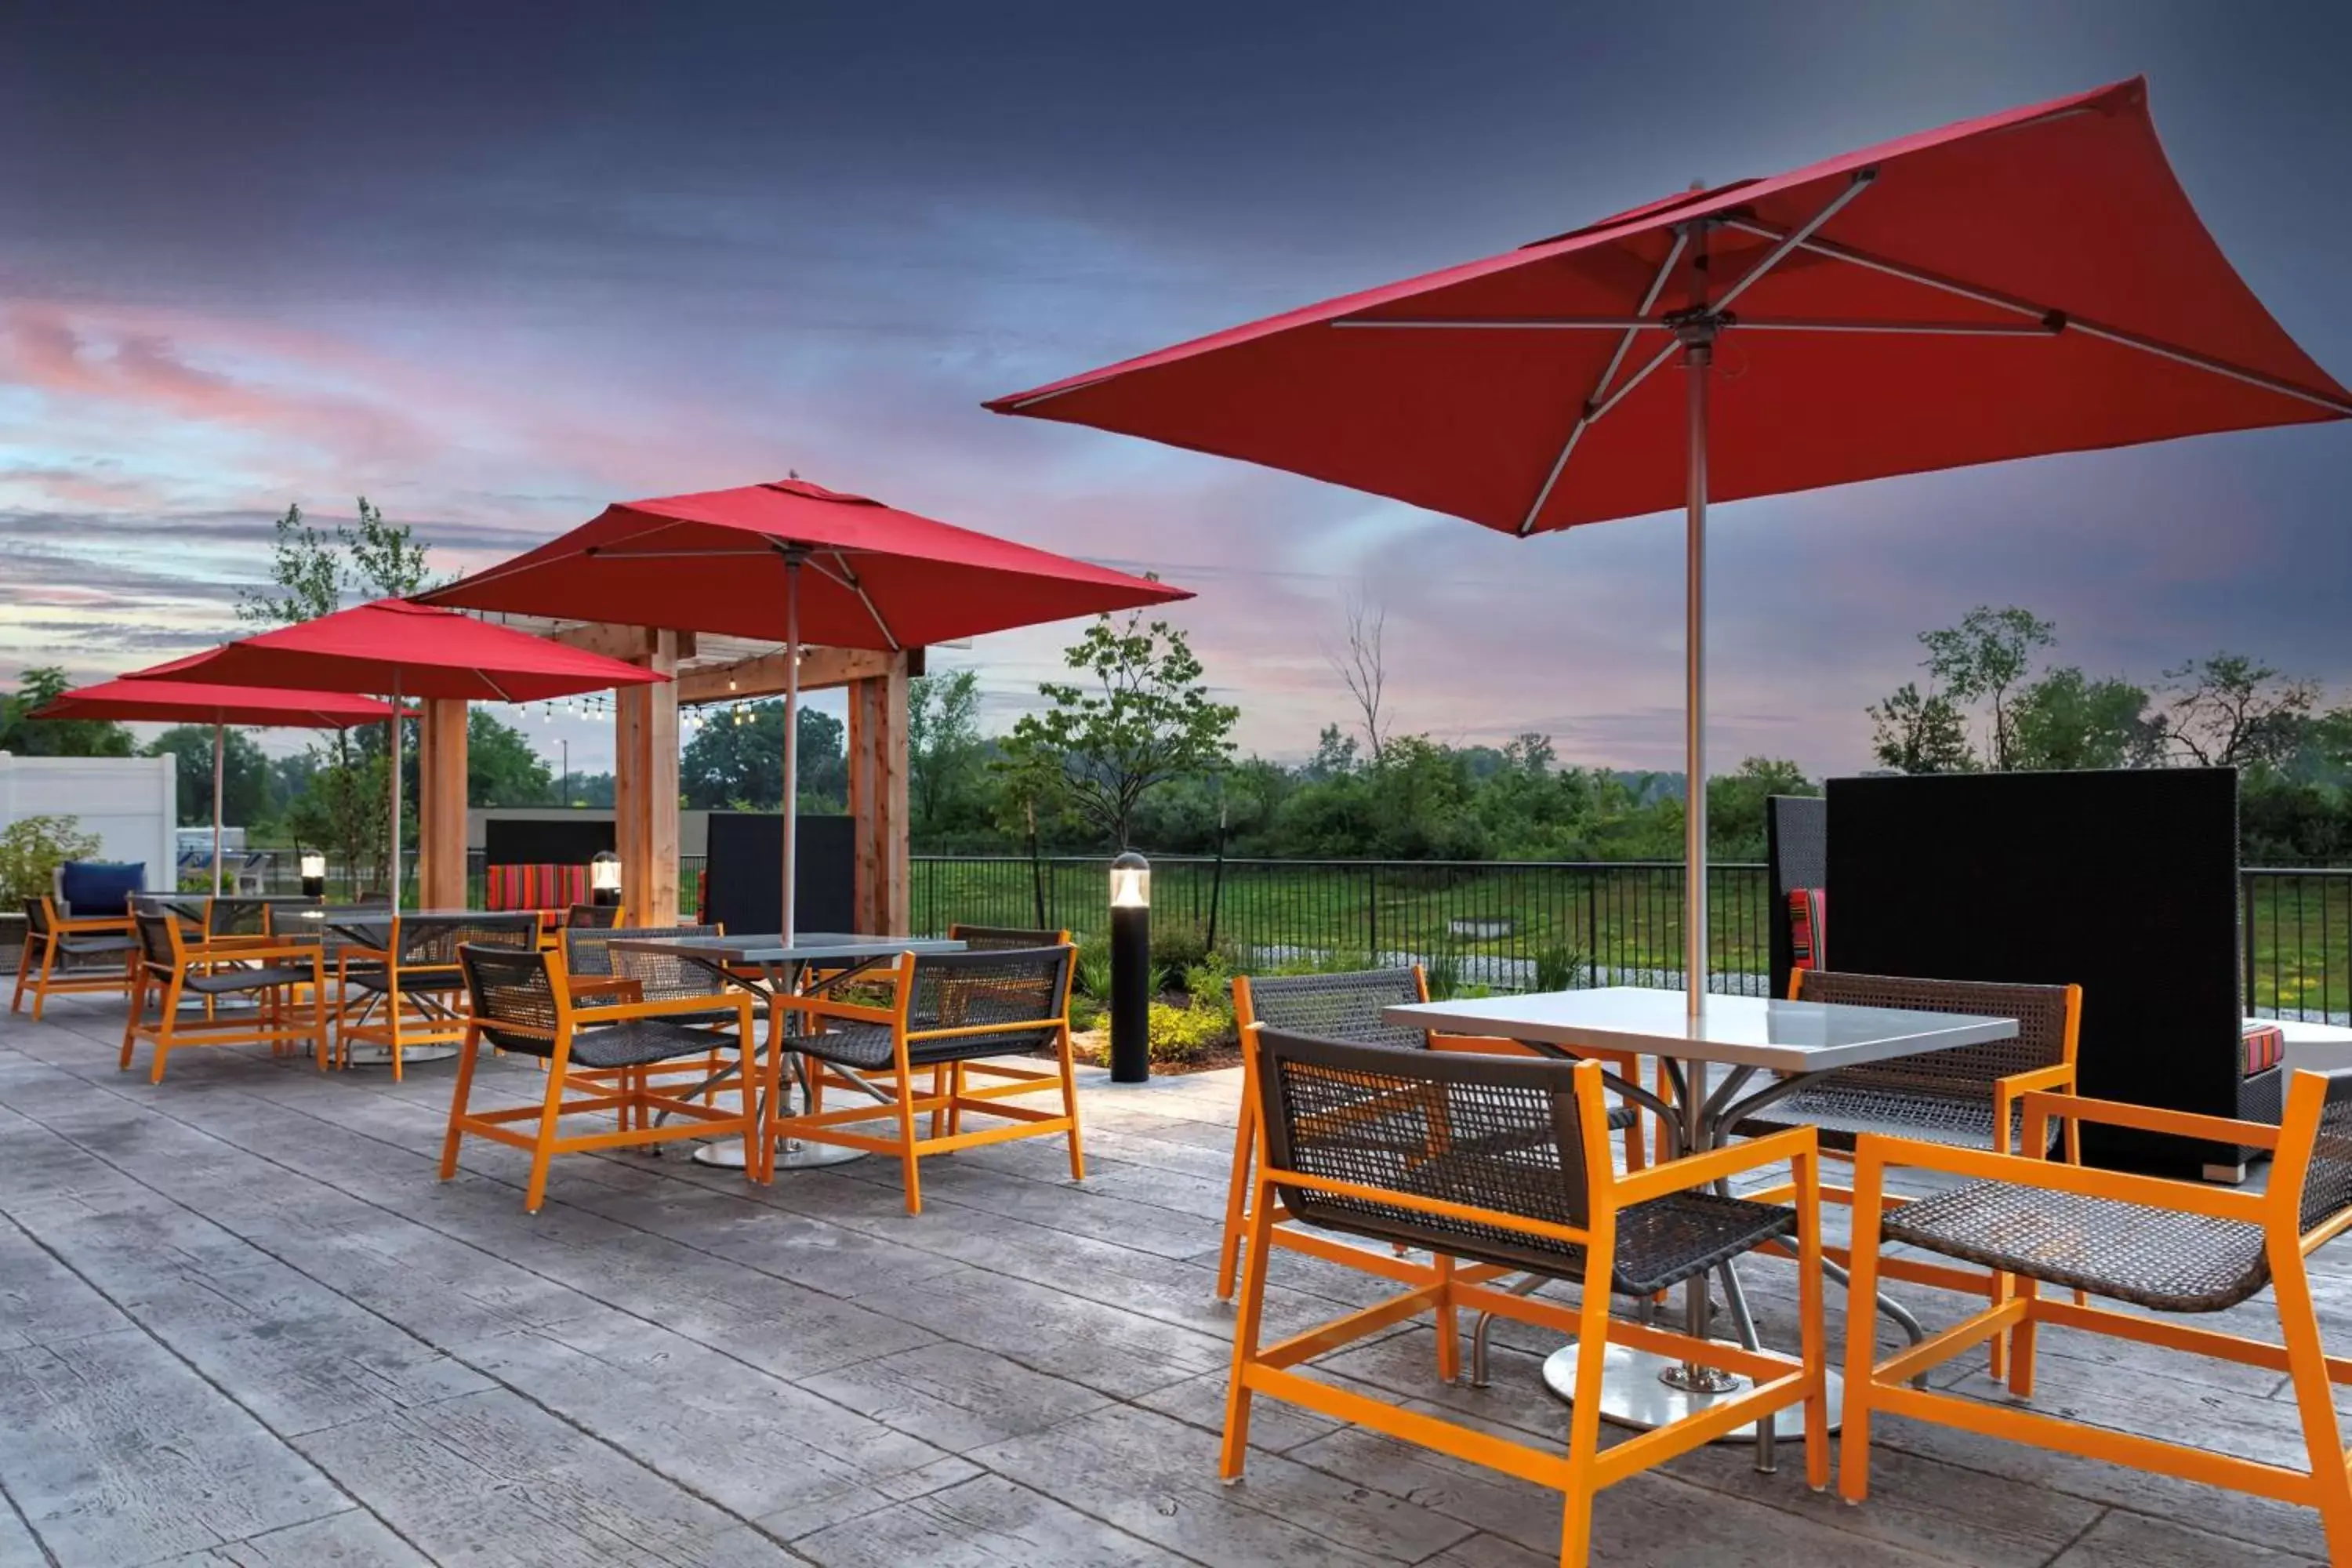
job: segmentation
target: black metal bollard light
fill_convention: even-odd
[[[1110,1064],[1113,1083],[1142,1083],[1150,1078],[1149,1011],[1152,990],[1150,926],[1150,866],[1145,857],[1128,849],[1112,860],[1110,870]]]
[[[326,861],[321,852],[304,850],[298,856],[301,894],[308,898],[323,899],[325,892]]]

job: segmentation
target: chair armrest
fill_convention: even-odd
[[[1430,1031],[1427,1037],[1428,1046],[1432,1050],[1485,1055],[1524,1056],[1541,1056],[1546,1054],[1516,1040],[1504,1037],[1489,1037]]]
[[[232,939],[234,945],[213,943],[183,950],[191,963],[240,963],[259,960],[321,961],[322,951],[316,943],[278,943],[267,939]]]
[[[1881,1167],[1923,1170],[2031,1188],[2112,1200],[2252,1224],[2263,1224],[2272,1205],[2268,1194],[2069,1164],[2021,1154],[2008,1154],[1867,1132],[1856,1138],[1857,1189]],[[1870,1212],[1857,1200],[1856,1214]]]
[[[1740,1141],[1718,1149],[1666,1162],[1619,1179],[1612,1191],[1621,1206],[1710,1185],[1727,1177],[1798,1158],[1818,1157],[1818,1136],[1814,1128],[1801,1125],[1759,1138]]]
[[[2036,1123],[2052,1117],[2089,1121],[2217,1142],[2276,1150],[2281,1132],[2277,1126],[2064,1094],[2032,1092],[2023,1097],[2028,1133],[2027,1147],[2034,1146],[2032,1133]],[[2046,1147],[2046,1131],[2041,1146]]]
[[[51,930],[60,935],[83,934],[131,934],[134,923],[128,915],[120,917],[58,917],[51,923]]]
[[[1060,1028],[1065,1026],[1066,1017],[1056,1016],[1031,1020],[995,1021],[976,1025],[946,1026],[908,1031],[908,1043]],[[881,1021],[892,1021],[887,1015]]]
[[[851,1003],[804,993],[777,997],[772,1005],[780,1010],[804,1015],[814,1018],[826,1018],[839,1021],[889,1025],[896,1023],[898,1016],[895,1008]]]
[[[2058,1064],[2050,1067],[2016,1073],[1994,1080],[1993,1087],[1997,1097],[2015,1098],[2037,1090],[2073,1090],[2078,1080],[2078,1068],[2073,1064]]]

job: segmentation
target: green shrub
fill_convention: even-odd
[[[1183,1065],[1201,1060],[1220,1047],[1235,1043],[1234,1019],[1229,1006],[1176,1005],[1154,1001],[1149,1010],[1148,1046],[1151,1061]]]
[[[1577,987],[1585,973],[1587,959],[1581,952],[1563,947],[1552,947],[1540,952],[1535,959],[1535,990],[1538,992],[1562,991]]]
[[[1181,977],[1181,989],[1196,1006],[1213,1004],[1221,1005],[1230,1011],[1233,966],[1222,954],[1212,953],[1199,963],[1185,969]]]
[[[1074,992],[1069,1005],[1069,1020],[1072,1030],[1076,1032],[1090,1031],[1101,1024],[1106,1010],[1103,1003],[1093,996],[1080,992]]]
[[[1098,1005],[1108,1003],[1111,989],[1111,962],[1108,938],[1097,938],[1080,942],[1076,948],[1073,974],[1073,989],[1076,994],[1088,998]]]
[[[1424,963],[1424,974],[1429,995],[1433,1002],[1453,999],[1463,992],[1463,965],[1459,953],[1447,950],[1432,954]]]
[[[23,817],[0,831],[0,907],[15,913],[24,900],[50,891],[56,868],[66,861],[89,858],[99,853],[102,843],[97,836],[81,831],[76,816],[38,815]]]

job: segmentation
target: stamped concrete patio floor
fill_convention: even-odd
[[[560,1159],[541,1215],[521,1212],[522,1153],[472,1142],[457,1181],[433,1180],[452,1066],[326,1075],[254,1047],[184,1053],[160,1088],[113,1068],[121,1004],[82,997],[0,1027],[0,1565],[818,1563],[874,1568],[1008,1563],[1532,1568],[1556,1560],[1557,1495],[1262,1401],[1247,1481],[1225,1489],[1213,1473],[1232,1316],[1211,1295],[1236,1081],[1230,1073],[1085,1091],[1090,1180],[1070,1184],[1059,1142],[1040,1140],[926,1162],[924,1215],[904,1215],[893,1162],[782,1175],[768,1190],[671,1154]],[[1793,1444],[1776,1476],[1755,1475],[1746,1449],[1712,1448],[1602,1494],[1596,1560],[1612,1564],[1943,1564],[2193,1568],[2326,1560],[2311,1512],[1882,1417],[1872,1505],[1856,1510],[1808,1491]],[[2051,1332],[2041,1383],[2047,1405],[2260,1457],[2300,1456],[2296,1415],[2275,1376]],[[1546,1336],[1513,1327],[1499,1334],[1491,1390],[1438,1384],[1424,1326],[1329,1357],[1328,1373],[1505,1427],[1564,1440],[1564,1415],[1536,1379]],[[1276,1333],[1376,1295],[1366,1278],[1280,1253],[1268,1311]],[[2352,1342],[2352,1244],[2319,1255],[2323,1325],[2335,1347]],[[1769,1342],[1793,1343],[1790,1266],[1761,1262],[1747,1273]],[[540,1077],[528,1064],[489,1064],[487,1092],[536,1098]],[[2274,1332],[2266,1297],[2231,1315],[2252,1332]],[[1916,1289],[1906,1299],[1935,1322],[1958,1304]],[[1946,1380],[2000,1396],[1971,1361]],[[1832,1344],[1843,1343],[1843,1297],[1832,1291]]]

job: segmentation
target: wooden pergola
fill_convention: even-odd
[[[615,693],[615,832],[628,923],[665,927],[678,919],[679,710],[781,695],[784,688],[785,657],[775,646],[737,637],[608,623],[564,623],[523,616],[484,616],[564,644],[649,667],[673,679]],[[883,934],[908,934],[910,916],[908,842],[908,679],[922,672],[922,651],[806,647],[800,665],[800,692],[848,688],[848,807],[855,831],[856,920],[858,930]],[[467,703],[437,700],[421,705],[417,841],[419,907],[455,908],[467,903]]]

